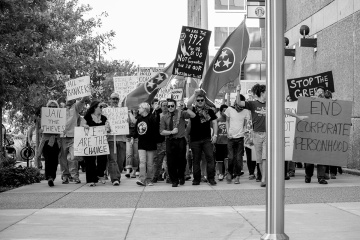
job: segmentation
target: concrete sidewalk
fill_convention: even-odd
[[[253,180],[248,180],[246,174],[241,179],[241,185],[218,182],[217,187],[203,183],[199,186],[192,186],[188,180],[184,186],[173,188],[168,184],[161,182],[152,187],[140,187],[135,184],[136,179],[123,178],[120,187],[112,186],[109,182],[104,185],[99,184],[95,187],[89,187],[84,184],[72,184],[62,185],[58,177],[53,188],[48,187],[46,181],[12,190],[0,194],[0,239],[156,239],[259,239],[265,232],[265,189]],[[329,185],[319,185],[314,177],[311,184],[304,184],[304,171],[297,169],[296,177],[286,182],[285,202],[285,233],[292,239],[360,239],[360,177],[346,174],[341,175],[335,180],[329,180]],[[81,179],[84,180],[85,175],[81,173]]]

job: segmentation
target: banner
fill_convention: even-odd
[[[108,107],[103,109],[103,115],[106,116],[110,124],[111,131],[108,135],[125,135],[129,134],[128,112],[128,107],[124,107],[112,108]]]
[[[89,76],[86,76],[74,79],[73,79],[69,81],[65,82],[67,95],[67,101],[91,95],[91,89],[90,78]]]
[[[298,97],[302,97],[300,96],[307,97],[314,96],[318,87],[321,86],[325,88],[325,90],[329,90],[331,92],[335,92],[334,87],[334,82],[333,78],[332,71],[328,71],[328,72],[321,73],[316,75],[298,78],[292,79],[287,79],[288,89],[290,97],[293,101],[297,101]]]
[[[296,118],[289,115],[285,115],[285,160],[288,161],[292,161],[293,153],[295,131],[296,123]],[[285,102],[285,109],[289,110],[291,112],[296,113],[297,111],[297,102]]]
[[[136,88],[138,80],[139,79],[135,76],[120,76],[118,77],[113,77],[114,87],[114,92],[118,93],[120,98],[120,102],[122,102],[127,95]]]
[[[105,126],[99,126],[97,127],[89,127],[89,129],[85,129],[84,127],[75,127],[74,136],[74,156],[90,156],[105,155],[110,154],[109,149],[107,138],[107,134]]]
[[[164,68],[160,67],[139,67],[138,69],[137,78],[137,82],[136,86],[143,83],[147,81],[159,73],[163,71]]]
[[[315,163],[320,164],[338,166],[346,166],[350,147],[349,141],[350,139],[352,107],[353,102],[340,100],[334,101],[329,99],[319,98],[300,97],[298,101],[298,115],[306,115],[310,117],[303,121],[297,120],[294,142],[293,162]]]
[[[65,130],[66,122],[66,109],[64,108],[54,108],[42,107],[41,112],[41,128],[43,132],[43,133],[60,134]]]
[[[181,88],[177,88],[179,89],[173,89],[171,92],[172,98],[177,101],[179,101],[183,99],[183,89]]]
[[[174,66],[172,73],[174,75],[202,79],[202,76],[207,55],[208,47],[211,35],[211,31],[191,27],[183,26],[182,29],[177,50]]]

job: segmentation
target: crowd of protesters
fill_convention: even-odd
[[[245,97],[240,94],[241,88],[240,84],[236,89],[236,100],[232,106],[222,105],[217,110],[207,98],[205,92],[199,89],[189,98],[186,105],[182,102],[178,103],[172,99],[162,100],[154,99],[151,104],[144,102],[139,105],[137,109],[131,109],[128,113],[129,135],[108,135],[109,155],[78,157],[74,156],[74,130],[78,125],[87,129],[91,127],[104,126],[107,132],[111,132],[111,125],[102,112],[104,107],[114,108],[119,107],[119,94],[111,93],[109,105],[95,100],[91,102],[85,114],[81,114],[86,104],[90,100],[87,96],[77,101],[73,100],[65,102],[67,120],[65,129],[62,134],[42,134],[35,158],[43,156],[45,160],[45,177],[50,187],[54,186],[58,164],[60,164],[62,183],[66,185],[70,182],[81,183],[79,176],[79,163],[84,164],[83,169],[86,173],[86,182],[88,186],[92,187],[100,183],[104,185],[109,178],[113,186],[118,186],[121,182],[121,175],[124,170],[126,179],[137,178],[136,184],[142,186],[152,186],[159,181],[165,181],[175,187],[183,184],[192,177],[192,185],[198,185],[202,182],[207,182],[211,185],[217,185],[216,180],[221,181],[225,179],[227,183],[240,184],[240,178],[243,174],[243,163],[245,154],[249,176],[249,180],[257,180],[262,188],[266,186],[266,85],[255,84],[252,89],[253,98],[246,101]],[[327,174],[330,170],[331,178],[335,178],[338,168],[330,166],[317,165],[317,175],[319,184],[327,184]],[[295,163],[285,163],[285,180],[289,179],[295,175]],[[305,164],[305,182],[310,184],[314,169],[314,164]],[[315,97],[322,97],[331,98],[331,93],[319,87]],[[59,102],[49,100],[46,106],[52,108],[59,108]],[[307,116],[299,116],[295,113],[285,110],[285,114],[304,120]]]

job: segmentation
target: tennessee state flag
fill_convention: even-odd
[[[212,101],[214,101],[216,96],[222,87],[226,84],[233,81],[240,76],[241,67],[240,64],[242,64],[247,55],[250,44],[249,34],[244,20],[228,37],[219,49],[208,69],[206,72],[201,88],[207,93],[207,97]]]
[[[122,105],[127,107],[130,108],[134,108],[138,107],[140,103],[144,102],[148,102],[149,103],[153,100],[157,93],[159,89],[165,86],[169,80],[170,79],[174,64],[173,60],[166,68],[164,68],[162,72],[160,72],[150,79],[142,84],[137,88],[128,94],[124,101]]]

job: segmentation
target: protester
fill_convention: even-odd
[[[126,159],[126,135],[109,135],[108,137],[108,141],[110,154],[108,158],[108,170],[112,184],[116,186],[120,184],[121,180],[121,174],[123,170],[124,163]],[[110,103],[109,107],[112,108],[118,108],[119,100],[120,100],[119,95],[119,94],[114,92],[110,96]]]
[[[139,163],[140,172],[139,179],[136,183],[142,186],[154,186],[152,181],[154,173],[153,170],[154,165],[153,161],[156,150],[157,144],[154,140],[154,136],[158,133],[155,131],[159,131],[156,120],[150,113],[150,104],[144,102],[139,105],[139,116],[136,123],[135,128],[136,126],[135,138],[138,138],[138,144],[140,164]]]
[[[228,163],[227,176],[226,181],[231,184],[233,175],[235,175],[235,184],[240,184],[240,177],[243,166],[244,144],[245,128],[246,120],[250,120],[250,114],[248,110],[243,108],[235,102],[234,107],[227,108],[225,113],[226,117],[226,125],[228,136]],[[245,97],[240,94],[240,90],[237,88],[237,95],[238,101],[245,101]]]
[[[189,119],[191,117],[195,117],[195,113],[188,109],[185,111],[180,109],[176,109],[176,101],[172,99],[168,99],[167,104],[168,112],[162,115],[160,122],[160,134],[166,137],[166,150],[168,169],[170,179],[173,187],[178,187],[178,184],[183,185],[185,184],[185,178],[186,156],[186,141],[185,137],[186,133],[186,123],[185,119]]]
[[[195,117],[190,118],[191,124],[190,135],[191,147],[193,154],[193,185],[199,185],[201,180],[201,175],[200,164],[202,152],[204,152],[207,165],[207,179],[211,185],[216,185],[215,176],[215,167],[213,155],[213,147],[212,143],[216,143],[218,130],[216,118],[217,118],[214,112],[210,107],[205,104],[206,99],[206,93],[200,89],[195,91],[193,95],[188,99],[187,107],[195,113]],[[214,133],[211,137],[211,122],[213,126],[213,131]],[[195,100],[195,107],[191,107]]]
[[[84,158],[86,166],[86,181],[89,187],[95,186],[98,181],[105,184],[105,179],[104,175],[106,168],[107,159],[107,155],[100,155],[96,156],[85,156]],[[83,128],[86,128],[100,126],[105,126],[107,131],[110,132],[109,124],[106,117],[102,113],[103,105],[98,101],[93,101],[91,104],[84,117],[86,123]],[[118,183],[113,185],[119,185]]]
[[[37,135],[40,135],[39,130],[40,132],[41,123],[40,125],[41,117],[41,112],[42,106],[41,106],[37,108],[33,125],[31,126],[27,132],[27,144],[35,150],[35,156],[33,159],[34,164],[37,168],[42,169],[41,154],[42,153],[38,153],[37,147],[38,149],[37,142]]]
[[[127,178],[136,178],[136,172],[138,168],[139,164],[138,142],[138,138],[135,138],[135,134],[136,130],[135,126],[137,118],[138,118],[138,114],[137,110],[132,110],[134,111],[129,111],[129,135],[127,135],[126,144],[126,171],[127,171],[125,175]]]
[[[224,179],[225,171],[225,167],[224,162],[228,155],[228,151],[227,147],[228,141],[226,122],[226,117],[225,113],[228,107],[226,104],[220,106],[219,112],[217,115],[218,131],[217,133],[218,137],[215,146],[216,167],[218,171],[218,180],[221,181]]]
[[[43,154],[45,161],[45,178],[48,182],[49,187],[53,187],[54,185],[54,181],[56,178],[56,173],[58,165],[58,158],[60,150],[60,135],[58,134],[54,134],[42,133],[42,135],[40,143],[38,149],[37,155],[40,156]],[[49,100],[46,106],[46,107],[51,108],[59,108],[59,107],[58,103],[54,100]]]
[[[83,97],[80,101],[70,100],[66,102],[66,124],[64,132],[60,135],[61,145],[61,149],[59,157],[60,161],[60,168],[61,168],[63,184],[69,184],[69,178],[72,177],[73,181],[78,184],[81,183],[79,176],[78,161],[74,157],[74,129],[77,125],[78,119],[86,101],[90,98],[88,97]],[[67,157],[69,153],[69,158]]]

